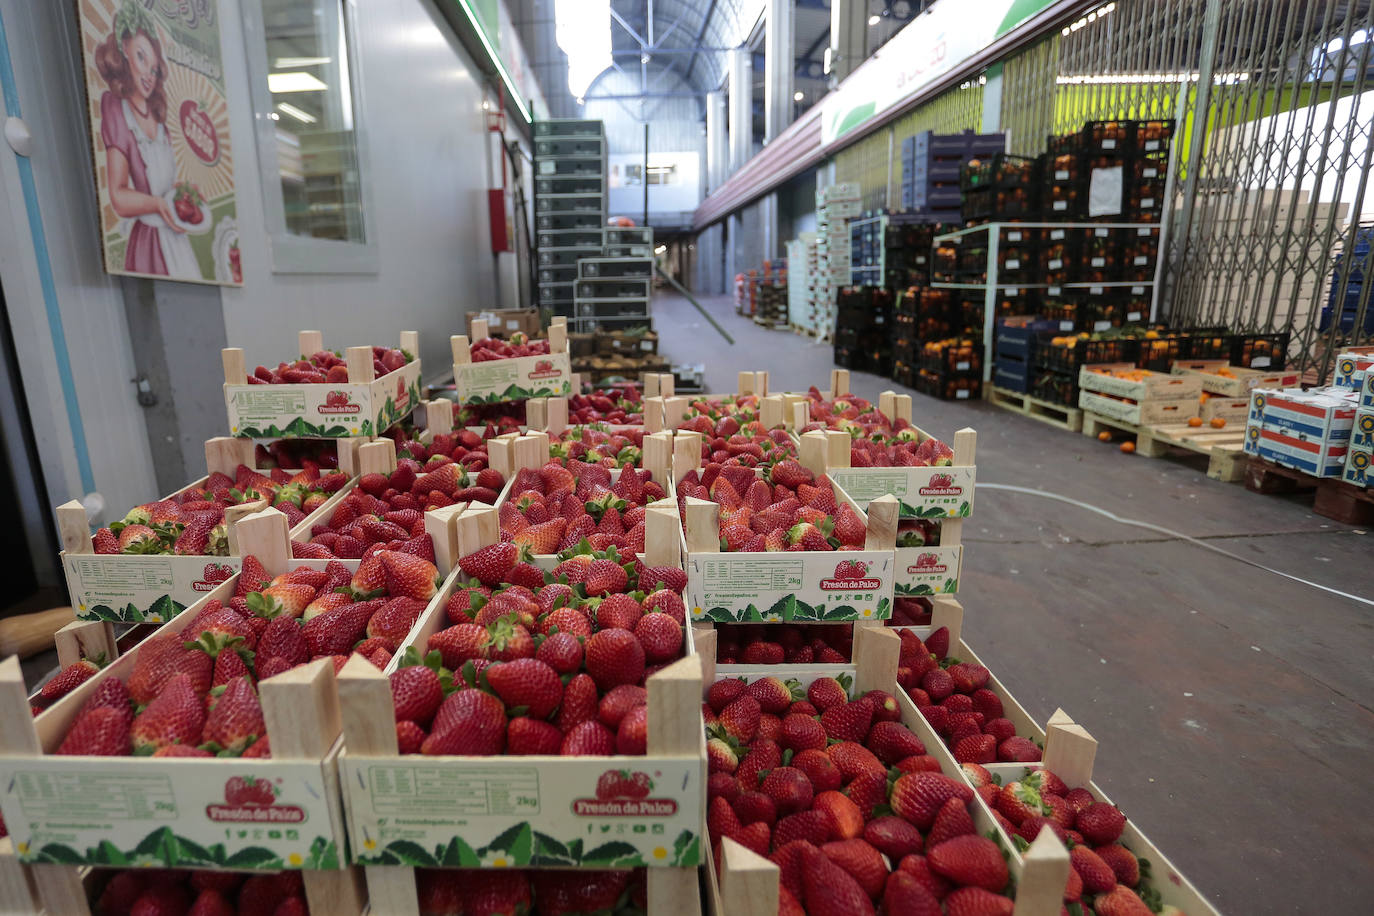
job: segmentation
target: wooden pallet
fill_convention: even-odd
[[[1247,463],[1245,478],[1245,487],[1253,492],[1269,495],[1301,492],[1315,489],[1320,480],[1302,471],[1280,465],[1268,460],[1252,456]]]
[[[988,399],[995,405],[1011,411],[1072,432],[1082,431],[1084,411],[1078,408],[1066,406],[1000,387],[990,387]]]
[[[1209,458],[1207,477],[1225,482],[1238,482],[1244,478],[1248,456],[1243,451],[1244,427],[1217,430],[1209,427],[1191,427],[1184,424],[1173,424],[1160,426],[1143,426],[1085,411],[1083,417],[1083,435],[1095,438],[1105,429],[1116,429],[1136,436],[1137,453],[1154,458],[1166,457],[1171,446],[1204,455]]]
[[[1374,491],[1352,485],[1336,478],[1318,478],[1299,470],[1282,466],[1267,460],[1251,457],[1246,468],[1245,483],[1248,490],[1263,494],[1286,494],[1312,492],[1314,513],[1348,525],[1374,525]]]

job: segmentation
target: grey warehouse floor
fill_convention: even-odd
[[[1365,766],[1374,747],[1374,607],[1228,558],[1175,535],[1132,526],[1064,501],[987,487],[993,483],[1044,490],[1124,518],[1153,524],[1337,592],[1374,600],[1374,535],[1312,514],[1309,499],[1263,496],[1204,476],[1205,459],[1148,459],[986,404],[937,401],[873,375],[853,373],[852,393],[872,399],[888,388],[915,395],[915,423],[941,439],[966,426],[978,430],[978,490],[966,542],[960,600],[965,608],[964,638],[1039,723],[1060,706],[1099,740],[1094,780],[1222,912],[1227,915],[1368,912],[1368,893],[1374,890],[1374,809]],[[729,296],[699,300],[736,340],[730,346],[682,296],[659,294],[653,304],[661,351],[674,363],[705,363],[708,392],[732,392],[740,370],[769,369],[771,391],[827,387],[832,349],[790,332],[765,330],[736,315]]]

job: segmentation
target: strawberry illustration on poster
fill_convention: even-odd
[[[235,286],[243,283],[228,106],[224,86],[217,0],[78,0],[78,10],[103,250],[108,273]]]

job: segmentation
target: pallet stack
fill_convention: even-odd
[[[536,252],[538,267],[538,305],[558,316],[575,317],[575,290],[578,260],[585,257],[602,257],[606,243],[605,230],[607,207],[607,154],[604,123],[594,120],[556,119],[536,122],[534,155]]]
[[[927,131],[903,140],[901,149],[902,171],[902,207],[920,214],[928,221],[956,223],[961,219],[960,175],[964,165],[972,159],[994,155],[1005,151],[1006,141],[1004,134],[976,134],[971,131],[958,134],[942,135]]]
[[[836,365],[846,369],[865,371],[884,376],[890,376],[893,356],[894,295],[882,287],[862,286],[851,286],[839,289],[834,336],[834,360]]]
[[[839,289],[848,283],[851,264],[851,242],[848,220],[860,214],[861,189],[857,182],[843,182],[816,191],[817,241],[817,256],[816,273],[808,309],[801,324],[804,329],[823,337],[834,333],[836,300]]]
[[[802,232],[798,238],[787,242],[787,260],[788,286],[787,317],[788,323],[794,331],[805,332],[807,328],[806,322],[811,311],[815,288],[818,282],[819,264],[818,242],[820,236],[811,232]]]
[[[574,293],[574,316],[570,324],[580,333],[602,330],[622,330],[637,326],[652,328],[650,309],[654,263],[653,256],[643,257],[582,257],[577,262],[577,280]]]

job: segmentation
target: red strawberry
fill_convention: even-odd
[[[863,836],[865,840],[895,862],[899,862],[904,856],[921,853],[924,845],[921,833],[911,824],[899,817],[889,815],[873,819],[863,827]]]
[[[532,658],[522,658],[491,665],[485,669],[484,675],[492,688],[508,708],[525,707],[529,716],[541,720],[547,718],[558,706],[562,698],[563,686],[557,672],[547,664]]]
[[[258,738],[265,734],[266,728],[260,703],[249,677],[237,677],[227,683],[224,693],[214,701],[202,729],[200,741],[211,753],[233,756],[239,755]]]
[[[193,688],[189,677],[178,673],[165,684],[160,692],[135,719],[130,730],[135,754],[148,755],[162,747],[173,744],[198,745],[205,718],[204,704]]]
[[[979,887],[994,892],[1000,892],[1007,885],[1010,875],[1007,865],[997,844],[988,838],[976,835],[960,835],[930,848],[925,857],[933,871],[961,886]]]
[[[720,772],[733,774],[737,769],[739,762],[736,752],[732,746],[723,739],[714,738],[707,740],[708,771],[712,773]]]
[[[683,629],[680,622],[668,614],[655,612],[643,615],[635,625],[633,631],[644,650],[646,662],[650,664],[657,664],[677,658],[681,653],[684,638]]]
[[[476,579],[484,585],[494,587],[504,581],[506,575],[514,566],[518,558],[518,548],[513,544],[504,542],[484,547],[459,560],[460,569],[469,576]]]
[[[118,554],[120,551],[118,539],[109,527],[103,527],[98,529],[93,538],[94,554]]]
[[[890,766],[908,757],[924,755],[926,751],[924,744],[904,725],[899,722],[881,721],[872,726],[865,744],[884,764]]]
[[[430,636],[427,642],[426,651],[438,650],[441,654],[442,663],[445,667],[456,671],[468,660],[488,659],[489,655],[489,635],[485,627],[470,623],[456,625],[439,631]]]
[[[392,597],[409,597],[426,603],[436,592],[437,569],[434,564],[414,555],[397,551],[381,551],[378,555],[385,570],[387,594]]]
[[[91,710],[98,708],[110,708],[116,710],[122,717],[126,727],[133,722],[134,715],[130,702],[129,692],[124,683],[113,677],[109,677],[100,682],[83,704],[78,714],[78,718]]]
[[[126,756],[132,752],[127,714],[119,709],[108,707],[98,707],[81,712],[55,753],[61,755]]]
[[[873,707],[870,701],[865,698],[827,709],[821,715],[820,722],[829,738],[833,740],[863,742],[868,735],[873,717]]]
[[[899,870],[886,876],[882,900],[883,912],[890,914],[902,914],[902,916],[943,916],[943,911],[939,900],[916,878],[910,874]]]
[[[1115,806],[1104,802],[1095,802],[1078,814],[1073,827],[1091,844],[1095,846],[1111,844],[1117,841],[1126,823],[1126,818]]]
[[[1015,826],[1028,817],[1051,814],[1051,809],[1043,801],[1039,793],[1031,786],[1024,782],[1012,782],[1002,787],[996,801],[996,809]]]
[[[343,606],[316,616],[303,626],[302,635],[313,657],[325,655],[347,655],[355,644],[365,637],[367,624],[382,603],[379,599],[373,599]]]
[[[856,801],[835,789],[817,793],[813,802],[813,809],[826,812],[830,822],[830,839],[835,840],[854,839],[862,834],[864,822],[864,811]],[[863,784],[855,794],[863,795]],[[867,777],[862,777],[862,781],[867,783]]]
[[[974,734],[959,740],[954,749],[954,758],[960,763],[973,763],[984,764],[997,762],[997,741],[992,735]]]
[[[1118,843],[1114,843],[1097,847],[1093,850],[1115,873],[1118,883],[1134,888],[1140,881],[1140,867],[1138,858],[1128,849]]]
[[[923,831],[930,830],[939,811],[949,799],[956,798],[966,803],[973,801],[973,793],[970,788],[939,773],[907,773],[899,777],[892,787],[890,802],[893,811]]]
[[[829,756],[822,749],[807,749],[795,754],[790,764],[800,769],[807,775],[817,793],[838,789],[844,781],[841,773]]]
[[[795,714],[789,714],[783,719],[781,741],[783,747],[799,752],[809,749],[823,750],[828,743],[825,729],[816,718]]]
[[[769,473],[769,478],[774,485],[786,487],[792,490],[803,484],[812,484],[815,479],[814,474],[803,466],[798,461],[789,458],[779,462],[772,467]]]
[[[1013,735],[997,744],[995,754],[995,760],[1006,762],[1034,762],[1042,759],[1042,753],[1040,749],[1033,741],[1028,738]]]
[[[398,753],[403,754],[417,754],[421,752],[424,741],[428,736],[424,729],[418,724],[412,721],[397,721],[396,726]]]
[[[40,695],[46,702],[50,703],[64,696],[86,681],[100,670],[100,663],[85,658],[63,668],[41,688]]]
[[[976,833],[975,827],[965,802],[957,798],[950,798],[940,809],[930,830],[925,837],[926,844],[933,847],[957,836]]]
[[[1117,886],[1108,892],[1094,899],[1093,906],[1096,916],[1149,916],[1152,912],[1134,891],[1123,886]]]
[[[198,693],[207,692],[212,682],[213,660],[203,652],[186,650],[180,633],[166,633],[150,638],[142,644],[127,682],[129,696],[136,704],[148,704],[159,694],[167,681],[180,673],[189,677],[193,689]]]
[[[720,732],[742,745],[746,745],[753,741],[757,733],[761,713],[759,703],[752,697],[745,695],[734,701],[719,713],[717,727]]]
[[[434,726],[421,751],[426,754],[488,756],[500,754],[505,747],[506,725],[506,713],[501,701],[492,695],[479,690],[469,688],[456,691],[445,699],[434,719]]]
[[[848,696],[844,687],[832,677],[825,677],[813,681],[807,691],[807,697],[814,707],[822,712],[832,707],[848,703]]]
[[[876,900],[882,895],[888,872],[888,868],[878,850],[864,840],[856,838],[826,843],[821,848],[822,852],[856,881],[872,899]]]
[[[422,664],[399,668],[389,676],[396,721],[408,720],[424,725],[431,721],[444,698],[442,685],[439,675],[432,669]]]
[[[563,700],[554,723],[566,734],[579,723],[596,719],[598,714],[598,694],[596,684],[588,673],[575,674],[564,689]]]
[[[583,657],[582,644],[575,635],[564,632],[558,632],[546,637],[536,650],[536,658],[550,666],[560,675],[571,674],[581,669]]]
[[[875,773],[886,777],[886,770],[874,754],[856,742],[842,742],[828,746],[826,752],[847,781],[863,773]]]
[[[959,887],[942,900],[947,916],[1012,916],[1014,909],[1014,902],[1008,898],[979,887]]]
[[[213,889],[206,889],[201,891],[196,898],[186,916],[236,916],[237,910],[220,891]]]
[[[633,709],[647,704],[647,692],[645,688],[635,685],[619,685],[606,693],[599,703],[597,714],[597,719],[610,728],[617,729],[624,717]]]
[[[647,706],[638,706],[631,710],[621,721],[616,736],[616,752],[621,755],[634,756],[643,756],[647,750]]]
[[[587,594],[593,596],[623,592],[628,584],[628,576],[624,569],[612,559],[595,559],[591,564],[583,584]]]
[[[519,547],[528,547],[531,554],[550,554],[555,553],[566,531],[568,523],[566,519],[557,518],[548,521],[530,525],[522,530],[515,532],[511,541]]]
[[[547,722],[525,716],[511,719],[508,724],[506,754],[511,755],[557,755],[564,736],[555,725]]]
[[[577,724],[566,733],[558,754],[564,756],[601,756],[615,754],[615,735],[605,726],[595,719]]]
[[[1075,845],[1070,851],[1071,865],[1082,879],[1085,892],[1092,894],[1104,893],[1111,890],[1117,883],[1115,872],[1100,856],[1087,846]]]
[[[641,684],[644,677],[645,651],[632,632],[621,629],[600,630],[587,640],[584,647],[586,670],[603,692],[621,684]]]
[[[818,849],[804,848],[802,852],[802,874],[806,912],[810,916],[873,916],[875,911],[870,897],[856,880]]]

